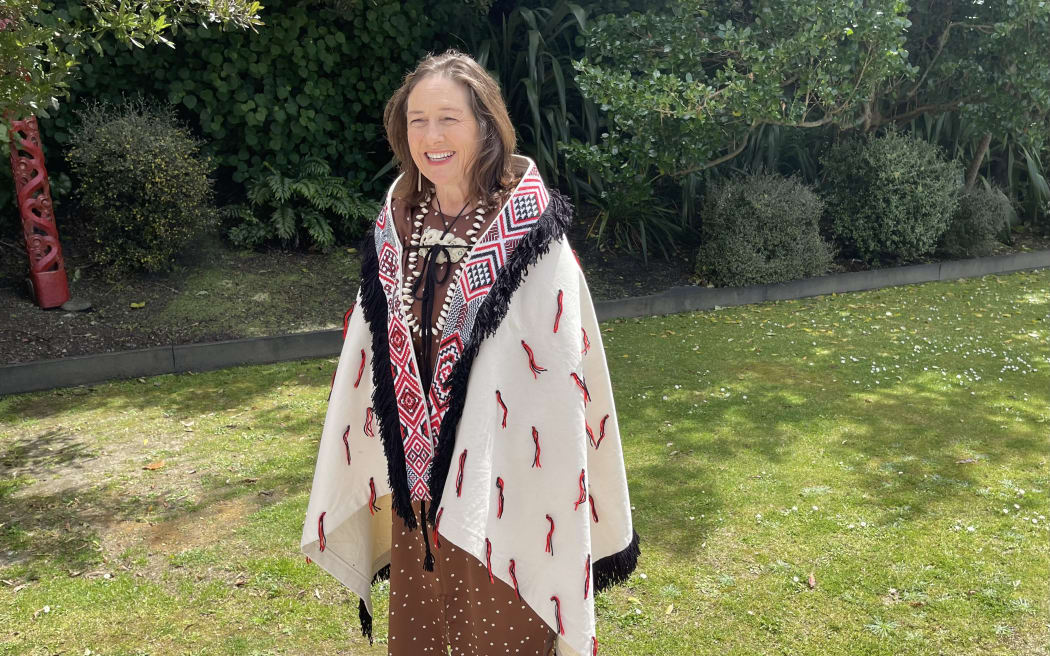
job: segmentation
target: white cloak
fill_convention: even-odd
[[[526,173],[499,214],[473,247],[452,288],[450,312],[444,326],[432,390],[425,402],[398,292],[403,284],[401,248],[391,217],[391,187],[363,255],[361,288],[346,320],[343,347],[333,381],[301,543],[301,551],[362,598],[362,621],[370,634],[372,581],[390,561],[392,522],[397,514],[411,528],[417,523],[411,502],[421,498],[430,503],[429,529],[477,558],[493,575],[518,589],[523,600],[558,634],[558,654],[592,656],[597,650],[593,597],[596,590],[629,576],[640,552],[633,528],[616,411],[599,327],[584,275],[565,235],[572,209],[561,195],[547,190],[531,160],[526,161]]]

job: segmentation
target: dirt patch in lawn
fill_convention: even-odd
[[[158,573],[167,567],[167,556],[192,548],[206,546],[227,538],[243,519],[278,497],[276,489],[253,492],[224,489],[206,490],[199,470],[178,460],[149,462],[148,448],[135,439],[103,446],[71,429],[58,426],[44,434],[5,443],[0,454],[0,479],[14,483],[0,491],[0,568],[42,556],[73,571],[89,569],[98,563],[118,563],[129,549],[146,558],[145,568]],[[166,448],[180,449],[168,439]]]
[[[190,549],[212,546],[229,540],[237,528],[243,525],[247,517],[271,502],[256,494],[240,496],[211,503],[192,513],[181,513],[169,519],[157,522],[144,520],[116,522],[106,527],[99,535],[101,549],[107,561],[117,561],[126,554],[136,552],[146,559],[146,563],[137,567],[136,571],[145,571],[157,578],[165,570],[170,567],[168,558]]]

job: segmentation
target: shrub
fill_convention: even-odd
[[[428,48],[440,53],[444,39],[450,41],[449,25],[461,25],[451,16],[473,17],[478,11],[459,0],[382,0],[331,2],[327,8],[309,0],[274,0],[264,3],[263,25],[254,30],[222,30],[213,25],[183,25],[176,34],[177,47],[130,48],[114,39],[102,39],[103,52],[85,51],[80,57],[69,103],[64,103],[41,126],[47,146],[64,144],[75,119],[70,109],[88,97],[118,102],[126,89],[137,89],[147,96],[169,101],[203,139],[219,167],[219,178],[239,193],[247,181],[267,175],[263,162],[272,162],[281,172],[301,167],[307,155],[324,157],[337,173],[351,177],[357,187],[384,189],[383,183],[370,180],[391,158],[383,138],[382,118],[384,102]],[[91,21],[93,8],[79,0],[57,0],[56,6],[73,20]]]
[[[831,147],[823,159],[827,212],[830,231],[848,253],[874,264],[884,259],[912,260],[933,251],[949,223],[957,204],[957,194],[962,181],[962,165],[945,159],[940,148],[927,142],[892,132],[880,137],[866,136],[842,142]]]
[[[991,254],[999,236],[1009,226],[1012,209],[1009,199],[999,189],[993,188],[976,187],[970,190],[964,190],[959,198],[959,205],[941,242],[940,249],[946,256],[959,258],[982,256]]]
[[[702,212],[702,230],[703,243],[697,258],[697,273],[715,284],[733,286],[781,282],[825,273],[832,259],[831,247],[820,237],[818,226],[824,203],[813,190],[797,179],[765,174],[760,174],[713,184],[706,195]]]
[[[251,181],[248,190],[249,205],[236,205],[223,208],[222,216],[233,221],[228,234],[233,242],[244,247],[254,247],[267,241],[278,240],[284,244],[298,246],[302,236],[306,237],[314,248],[324,250],[339,242],[345,243],[357,241],[365,232],[378,211],[378,204],[366,200],[358,193],[350,190],[350,184],[346,179],[330,175],[329,165],[320,158],[312,157],[305,160],[301,175],[294,178],[283,175],[267,162],[270,175]]]
[[[138,101],[116,105],[98,103],[78,112],[82,123],[71,135],[71,145],[66,156],[75,175],[81,210],[79,218],[90,241],[89,255],[94,262],[111,266],[118,272],[141,270],[153,272],[170,268],[181,249],[206,229],[214,218],[211,159],[199,154],[201,143],[176,121],[172,108]]]

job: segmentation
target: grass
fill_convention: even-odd
[[[211,242],[198,258],[197,266],[188,269],[176,284],[183,290],[148,315],[140,313],[143,328],[153,325],[183,327],[186,338],[198,340],[217,333],[247,337],[265,336],[338,327],[342,314],[331,307],[332,297],[345,297],[356,289],[359,266],[355,248],[338,248],[326,254],[292,255],[280,252],[258,253],[224,249]]]
[[[1050,271],[1041,271],[602,324],[619,414],[636,527],[643,538],[643,557],[635,576],[597,599],[601,654],[1041,654],[1050,649],[1050,502]],[[0,399],[0,654],[385,654],[386,586],[377,585],[377,643],[370,647],[358,634],[355,598],[297,552],[333,360],[321,360],[116,383]]]

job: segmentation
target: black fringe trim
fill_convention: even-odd
[[[368,639],[370,644],[373,644],[373,616],[369,614],[364,600],[360,598],[358,611],[362,629],[362,635]],[[379,570],[372,579],[372,585],[379,581],[390,579],[390,564]]]
[[[621,583],[626,580],[636,568],[638,559],[640,555],[640,539],[636,531],[632,531],[633,537],[629,545],[622,551],[600,559],[592,565],[594,588],[595,595],[613,584]]]
[[[565,233],[572,221],[573,208],[568,199],[557,191],[550,189],[550,201],[537,222],[516,246],[480,307],[465,349],[449,374],[449,406],[443,419],[434,460],[432,464],[429,484],[432,500],[428,515],[430,523],[434,524],[440,507],[443,490],[454,455],[456,430],[463,411],[473,361],[483,340],[494,333],[507,313],[511,297],[527,274],[527,268],[549,251],[551,244]]]
[[[388,482],[392,491],[393,510],[404,522],[408,531],[416,528],[416,516],[412,507],[393,378],[391,373],[388,340],[388,308],[387,299],[379,278],[378,261],[373,232],[369,232],[361,242],[360,250],[362,254],[361,275],[361,306],[372,335],[372,374],[374,386],[372,398],[373,409],[379,420],[381,435],[388,466]]]

